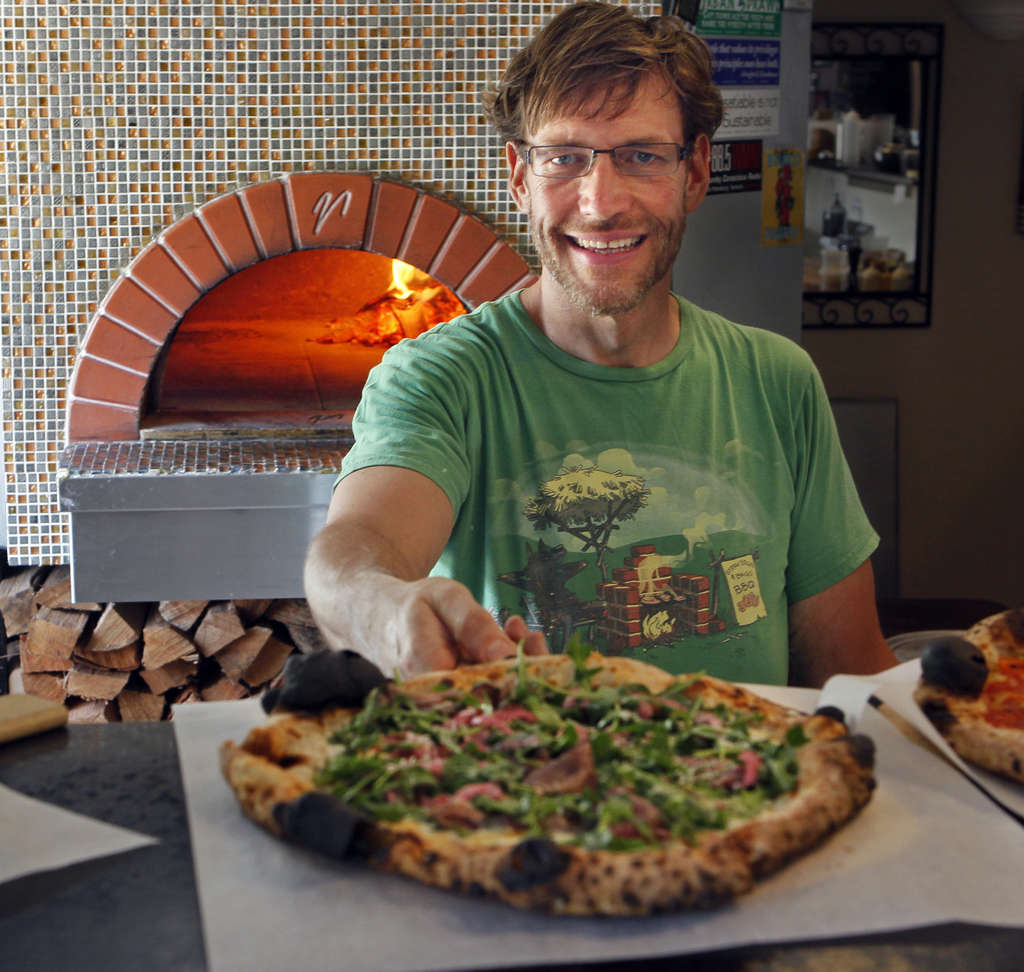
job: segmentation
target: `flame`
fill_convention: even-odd
[[[407,299],[413,296],[416,291],[429,288],[436,285],[430,277],[415,267],[394,258],[391,263],[392,277],[392,284],[388,293],[399,299]]]
[[[419,335],[435,325],[465,312],[465,306],[447,289],[418,268],[396,259],[391,262],[392,283],[384,294],[366,304],[351,318],[330,323],[330,334],[314,339],[320,343],[340,343],[351,342],[367,345],[392,345],[405,338]]]

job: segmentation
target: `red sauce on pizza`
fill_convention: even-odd
[[[1014,658],[1003,658],[998,661],[996,668],[991,671],[983,692],[986,721],[997,727],[1024,730],[1024,659]]]

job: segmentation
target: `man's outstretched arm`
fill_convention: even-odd
[[[371,660],[387,675],[407,676],[422,671],[451,668],[460,663],[485,661],[513,654],[520,639],[528,653],[543,653],[547,648],[542,634],[530,631],[520,617],[512,617],[504,630],[459,581],[427,576],[446,544],[453,526],[453,513],[446,495],[434,482],[419,473],[390,465],[363,468],[344,478],[335,489],[325,526],[310,545],[303,576],[308,604],[328,644],[334,649],[351,648]]]

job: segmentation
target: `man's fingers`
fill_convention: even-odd
[[[467,588],[455,581],[435,579],[433,583],[423,585],[421,595],[426,603],[433,611],[447,635],[447,643],[456,663],[461,661],[470,663],[490,661],[515,653],[516,645],[501,628],[487,610],[474,599]]]
[[[429,578],[416,584],[416,591],[408,607],[400,640],[401,650],[400,675],[407,676],[425,671],[449,669],[460,663],[481,663],[515,655],[519,642],[523,643],[525,653],[529,655],[548,654],[548,647],[543,633],[531,630],[520,616],[509,617],[503,630],[486,609],[479,604],[465,586],[453,580],[441,578]]]
[[[550,653],[543,632],[531,630],[521,616],[515,615],[506,620],[505,631],[509,638],[517,644],[522,641],[525,655],[542,655]]]

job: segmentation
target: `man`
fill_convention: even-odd
[[[528,654],[560,649],[575,633],[607,652],[631,654],[675,671],[698,670],[745,681],[819,683],[836,671],[867,674],[895,663],[878,629],[869,556],[878,542],[856,497],[820,380],[806,355],[790,341],[766,331],[734,325],[670,293],[671,272],[689,215],[701,204],[709,183],[710,139],[723,116],[706,46],[673,18],[638,19],[618,5],[580,2],[565,9],[512,61],[487,109],[506,145],[510,192],[528,219],[542,269],[536,284],[391,349],[367,382],[355,422],[356,445],[346,458],[324,529],[311,545],[305,577],[308,602],[330,645],[362,652],[386,672],[404,674],[507,656],[521,643]]]

